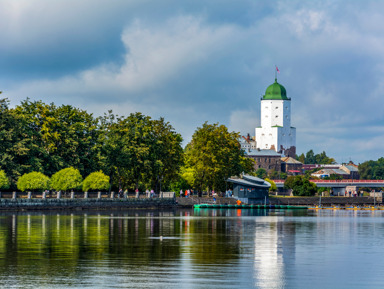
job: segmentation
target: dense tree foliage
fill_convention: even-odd
[[[78,169],[72,168],[74,167],[70,167],[61,170],[57,172],[52,176],[51,181],[51,188],[57,191],[62,191],[77,190],[81,188],[83,179]]]
[[[64,168],[73,167],[79,170],[81,175],[85,176],[97,170],[101,169],[109,175],[112,179],[111,183],[120,188],[159,188],[160,184],[167,186],[178,177],[180,167],[183,163],[183,151],[181,145],[182,139],[180,134],[176,133],[171,125],[162,118],[155,120],[140,113],[132,114],[127,117],[115,117],[111,112],[103,117],[96,118],[84,111],[68,105],[63,105],[58,107],[54,104],[46,104],[41,101],[31,101],[27,99],[13,109],[9,109],[9,102],[3,98],[0,102],[0,169],[3,169],[9,178],[12,186],[16,187],[17,180],[21,175],[34,171],[38,171],[48,175],[52,175]]]
[[[310,182],[308,178],[306,178],[303,176],[290,176],[285,180],[284,185],[284,187],[288,189],[292,189],[294,195],[297,196],[311,196],[315,195],[317,191],[317,187],[315,183]]]
[[[15,187],[17,179],[23,174],[31,172],[34,168],[33,164],[30,164],[28,160],[29,156],[28,142],[29,142],[27,135],[23,131],[23,126],[19,116],[13,113],[9,108],[9,102],[5,99],[0,99],[0,168],[4,170],[11,182]]]
[[[106,175],[101,171],[97,171],[99,172],[94,172],[89,175],[84,179],[83,183],[82,188],[84,192],[91,190],[106,190],[109,188],[110,184],[110,177]]]
[[[114,117],[111,113],[104,117],[103,123],[107,129],[103,141],[103,147],[105,170],[114,179],[114,185],[120,188],[124,187],[131,189],[141,188],[143,190],[146,188],[152,188],[158,191],[161,182],[163,186],[169,186],[172,181],[177,179],[179,170],[183,162],[183,151],[181,145],[182,139],[181,135],[175,132],[173,127],[161,117],[159,120],[152,120],[151,118],[140,113],[131,114],[125,118]]]
[[[360,178],[363,179],[384,179],[384,157],[380,158],[376,161],[371,160],[362,163],[358,166]]]
[[[17,188],[22,191],[42,191],[48,189],[49,189],[50,180],[47,176],[40,172],[32,172],[23,175],[18,179],[17,184]]]
[[[225,191],[225,181],[228,177],[241,174],[242,172],[247,173],[253,171],[253,160],[245,157],[245,153],[240,147],[238,142],[239,134],[234,132],[228,132],[227,128],[223,125],[215,124],[208,124],[206,121],[201,128],[197,128],[192,137],[191,142],[187,145],[185,155],[185,162],[187,167],[192,168],[193,172],[193,179],[194,187],[200,190],[216,190]]]
[[[263,168],[258,168],[255,173],[256,176],[260,178],[265,179],[267,176],[267,171]]]
[[[299,156],[297,158],[301,163],[306,164],[333,164],[335,163],[335,159],[328,157],[324,151],[319,154],[316,154],[312,151],[314,150],[309,150],[304,156],[304,153],[303,153]]]
[[[9,180],[5,172],[3,171],[5,170],[0,170],[0,189],[8,189],[10,187]]]
[[[78,168],[82,174],[88,174],[96,169],[97,161],[98,119],[93,118],[92,114],[86,112],[68,105],[64,105],[57,107],[53,104],[46,104],[40,101],[36,101],[32,102],[28,99],[12,110],[21,123],[26,147],[28,151],[27,157],[25,161],[31,168],[37,171],[43,171],[46,175],[51,175],[61,169],[71,166]]]

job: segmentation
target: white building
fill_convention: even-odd
[[[296,151],[296,128],[291,127],[291,99],[287,97],[286,90],[283,86],[278,83],[276,78],[275,82],[267,88],[265,94],[261,100],[261,127],[255,128],[256,138],[256,144],[258,149],[272,149],[281,154],[287,156],[295,157]]]

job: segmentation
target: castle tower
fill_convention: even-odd
[[[275,77],[275,82],[269,86],[261,100],[261,127],[255,128],[256,144],[258,149],[272,149],[285,156],[295,157],[296,151],[296,128],[291,127],[291,99],[287,97],[286,89],[282,85],[278,83]]]

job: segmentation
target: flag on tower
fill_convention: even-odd
[[[280,72],[277,66],[276,65],[276,69],[277,73],[281,73]]]

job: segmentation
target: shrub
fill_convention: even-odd
[[[33,172],[25,174],[18,179],[17,184],[17,188],[21,191],[27,191],[25,190],[31,191],[35,191],[39,190],[40,191],[45,190],[49,188],[50,179],[42,173],[40,172]]]
[[[8,189],[10,187],[9,180],[4,171],[5,170],[0,170],[0,189]]]
[[[110,187],[109,186],[110,177],[106,175],[101,171],[97,172],[94,172],[89,175],[84,179],[82,188],[84,192],[91,190],[106,190]]]
[[[273,192],[277,191],[277,187],[274,181],[270,180],[269,178],[265,178],[265,181],[269,182],[271,185],[270,189],[269,187],[269,192]]]
[[[51,188],[57,191],[61,191],[76,190],[81,188],[82,184],[82,177],[78,169],[72,168],[74,167],[70,167],[61,170],[54,174],[51,179]]]
[[[292,189],[295,196],[314,196],[317,191],[317,185],[309,181],[306,177],[302,176],[291,176],[286,179],[284,186],[286,188]]]

